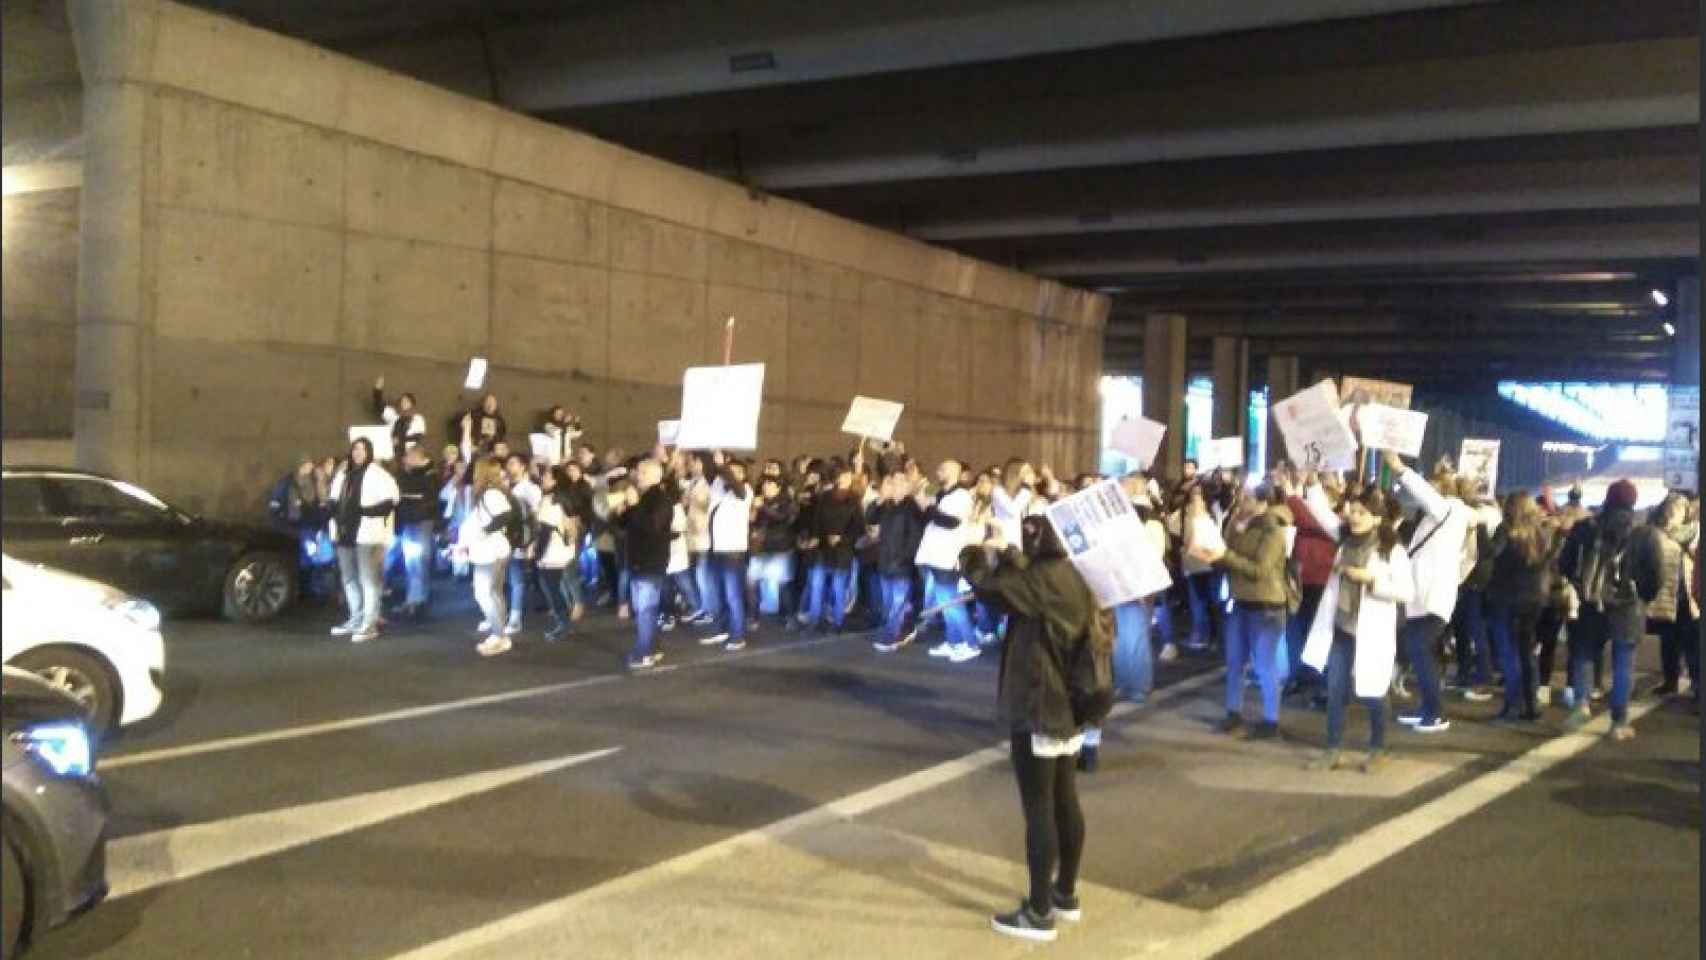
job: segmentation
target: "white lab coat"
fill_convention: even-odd
[[[1451,621],[1462,579],[1463,547],[1471,522],[1477,520],[1476,512],[1458,498],[1443,496],[1417,472],[1406,469],[1398,478],[1399,487],[1422,507],[1423,516],[1411,539],[1409,547],[1413,552],[1418,544],[1424,544],[1410,560],[1415,579],[1413,601],[1407,603],[1407,618],[1414,620],[1430,614],[1447,622]]]
[[[1358,612],[1355,634],[1354,691],[1358,698],[1384,697],[1391,684],[1397,649],[1397,604],[1412,602],[1414,591],[1414,576],[1408,554],[1402,546],[1395,546],[1390,556],[1384,561],[1375,556],[1366,567],[1375,579],[1365,587]],[[1301,659],[1305,664],[1325,674],[1334,633],[1341,578],[1336,561],[1308,634]]]

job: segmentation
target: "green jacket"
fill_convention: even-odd
[[[1229,589],[1233,599],[1241,603],[1284,607],[1287,602],[1285,584],[1286,551],[1283,530],[1269,510],[1255,519],[1241,532],[1229,526],[1225,536],[1227,550],[1219,563],[1227,572]]]

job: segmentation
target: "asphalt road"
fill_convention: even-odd
[[[1034,950],[988,933],[987,914],[1015,903],[1024,871],[1017,798],[993,722],[994,653],[956,667],[914,648],[879,657],[862,638],[763,634],[739,655],[697,645],[685,628],[664,636],[665,670],[630,677],[620,667],[630,625],[596,614],[563,644],[543,645],[534,623],[511,654],[487,662],[475,655],[472,607],[453,601],[428,626],[400,627],[361,647],[326,636],[332,615],[311,610],[264,629],[201,621],[168,624],[168,700],[163,714],[108,745],[101,765],[113,799],[112,899],[36,944],[36,958],[326,958],[592,956],[1014,956]],[[1454,730],[1436,737],[1391,732],[1400,760],[1378,776],[1300,770],[1324,725],[1318,713],[1287,712],[1282,744],[1233,741],[1210,733],[1220,686],[1209,660],[1163,665],[1152,701],[1109,724],[1102,772],[1081,781],[1090,835],[1083,880],[1087,919],[1047,950],[1081,956],[1391,957],[1498,956],[1693,958],[1699,948],[1699,719],[1677,704],[1646,703],[1633,743],[1556,735],[1563,715],[1554,709],[1536,732],[1486,725],[1495,704],[1453,704]],[[1353,710],[1348,741],[1360,744],[1367,723]]]

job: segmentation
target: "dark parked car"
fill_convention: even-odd
[[[83,707],[33,674],[9,667],[0,667],[0,822],[0,957],[16,957],[20,946],[101,900],[106,895],[105,844],[109,808],[106,794],[94,772],[94,745],[83,721]]]
[[[297,596],[299,542],[296,538],[269,527],[222,523],[198,518],[169,505],[138,486],[98,474],[59,468],[7,467],[0,471],[0,543],[5,553],[16,558],[44,564],[98,581],[150,602],[168,614],[218,611],[233,620],[258,621],[272,618],[290,606]]]

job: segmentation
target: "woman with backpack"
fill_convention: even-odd
[[[1111,625],[1044,517],[1025,517],[1020,525],[1024,552],[1010,546],[997,555],[992,547],[968,546],[959,554],[959,567],[978,598],[1009,618],[999,672],[998,707],[1010,738],[1010,750],[1025,819],[1029,893],[1015,910],[992,917],[992,927],[999,933],[1036,942],[1057,939],[1056,920],[1078,921],[1082,913],[1075,891],[1085,840],[1085,825],[1075,786],[1075,760],[1086,725],[1102,722],[1113,696],[1107,666],[1112,646]],[[1084,663],[1100,663],[1100,684],[1086,681]]]
[[[1302,653],[1302,662],[1325,675],[1327,684],[1327,740],[1325,750],[1307,763],[1308,770],[1336,770],[1344,766],[1341,752],[1346,702],[1352,686],[1370,715],[1369,753],[1360,768],[1372,774],[1390,760],[1385,744],[1385,702],[1397,659],[1398,606],[1414,600],[1414,576],[1407,551],[1401,546],[1396,504],[1370,494],[1346,502],[1342,520],[1334,514],[1319,486],[1310,485],[1301,501],[1313,521],[1339,544]],[[1393,511],[1383,518],[1378,509]]]
[[[1504,521],[1495,534],[1493,568],[1486,594],[1491,606],[1490,626],[1504,676],[1504,704],[1496,720],[1530,722],[1538,719],[1537,689],[1539,678],[1533,642],[1541,612],[1549,600],[1552,565],[1562,545],[1562,539],[1553,537],[1542,521],[1537,502],[1524,491],[1509,497],[1504,510]]]
[[[485,619],[479,629],[488,634],[476,648],[483,657],[497,656],[510,650],[513,642],[502,633],[507,620],[507,599],[505,579],[514,542],[519,542],[519,536],[513,540],[508,530],[519,517],[506,490],[503,464],[494,457],[480,459],[474,466],[472,503],[459,533],[458,554],[473,566],[472,586],[474,597]]]

